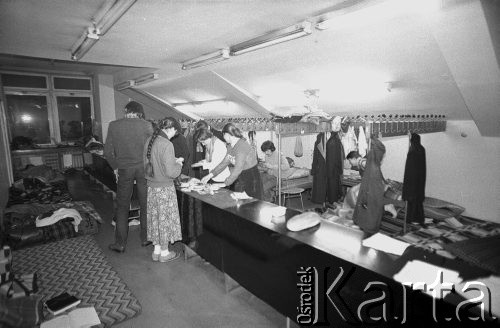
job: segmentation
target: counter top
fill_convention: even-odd
[[[323,219],[319,226],[298,232],[289,231],[286,227],[285,221],[301,212],[287,208],[284,222],[276,224],[271,221],[270,209],[278,207],[278,205],[256,199],[234,201],[230,196],[231,192],[223,187],[213,195],[201,195],[196,192],[183,192],[189,195],[211,205],[224,210],[246,220],[277,233],[288,237],[328,254],[379,274],[390,279],[409,261],[417,259],[454,270],[458,271],[462,277],[473,277],[487,274],[485,270],[471,266],[463,262],[442,257],[411,246],[410,245],[402,256],[398,256],[362,246],[362,240],[369,236],[362,231]]]

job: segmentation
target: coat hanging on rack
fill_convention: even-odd
[[[426,170],[426,156],[425,149],[421,144],[419,134],[411,133],[410,145],[405,166],[403,189],[402,196],[403,200],[407,201],[407,218],[413,222],[424,223],[424,217],[423,202],[425,198]]]
[[[364,158],[367,153],[368,147],[367,139],[366,141],[366,135],[363,126],[359,126],[358,146],[358,153]]]
[[[330,204],[337,201],[341,198],[342,194],[342,190],[341,177],[343,173],[343,164],[345,156],[341,140],[337,132],[332,132],[332,133],[326,144],[326,159],[327,193],[327,199]]]
[[[362,180],[356,204],[353,215],[353,221],[364,231],[372,234],[378,232],[384,211],[384,191],[385,187],[384,178],[381,169],[381,163],[385,153],[385,147],[382,142],[374,138],[371,142],[372,147],[368,154],[366,168]]]
[[[326,141],[325,133],[322,132],[317,135],[316,141],[314,145],[313,158],[311,172],[312,177],[313,175],[313,185],[311,195],[311,201],[315,203],[323,204],[326,199],[327,186],[327,182],[325,178],[326,174]]]

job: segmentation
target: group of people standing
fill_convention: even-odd
[[[152,256],[153,261],[167,262],[178,257],[176,253],[169,250],[169,245],[182,239],[180,218],[174,181],[183,173],[187,173],[189,169],[186,163],[190,155],[189,148],[181,130],[181,126],[175,118],[167,117],[159,121],[154,128],[151,123],[145,120],[142,104],[132,101],[125,106],[125,117],[110,123],[104,149],[104,155],[117,176],[115,243],[108,245],[111,250],[121,253],[125,251],[128,234],[128,218],[132,194],[135,183],[140,206],[141,246],[147,246],[153,243],[154,249]],[[263,189],[261,177],[257,165],[258,161],[256,151],[244,137],[241,131],[233,124],[227,123],[221,131],[211,129],[205,121],[199,121],[196,126],[193,141],[195,146],[193,167],[201,167],[204,171],[200,178],[203,183],[215,182],[239,192],[245,191],[249,196],[263,199]],[[196,151],[196,147],[201,147],[201,156]]]
[[[125,117],[110,123],[107,137],[104,147],[104,155],[111,167],[115,170],[117,177],[115,242],[108,247],[112,250],[121,253],[125,251],[128,234],[128,218],[132,194],[135,183],[139,202],[140,210],[141,246],[155,245],[152,257],[154,261],[166,262],[179,256],[174,252],[169,251],[168,244],[181,239],[181,231],[180,220],[174,183],[174,179],[179,176],[186,158],[176,156],[172,139],[179,134],[181,126],[175,118],[169,117],[160,120],[153,129],[151,123],[145,120],[142,104],[132,101],[125,106]]]

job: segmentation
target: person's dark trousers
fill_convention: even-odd
[[[141,242],[147,241],[147,185],[143,165],[134,168],[118,169],[118,176],[116,200],[116,216],[115,239],[115,243],[121,246],[125,247],[127,242],[128,232],[129,229],[128,224],[129,211],[135,180],[140,209],[140,231]]]

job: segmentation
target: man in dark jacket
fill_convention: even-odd
[[[189,175],[189,171],[191,164],[189,147],[186,138],[182,133],[182,128],[178,121],[174,122],[175,126],[176,124],[175,129],[179,132],[174,137],[170,139],[174,147],[175,157],[178,158],[184,158],[183,166],[180,174]]]
[[[108,130],[107,138],[104,147],[104,155],[111,167],[117,171],[116,215],[115,242],[108,247],[115,252],[124,252],[126,245],[128,234],[128,219],[131,199],[135,181],[137,188],[137,193],[139,200],[140,209],[141,241],[143,246],[150,244],[147,240],[147,218],[146,214],[147,206],[147,187],[144,170],[143,155],[146,140],[152,135],[153,131],[151,124],[144,120],[144,113],[142,105],[134,101],[130,101],[125,107],[125,118],[119,119],[110,123]]]

